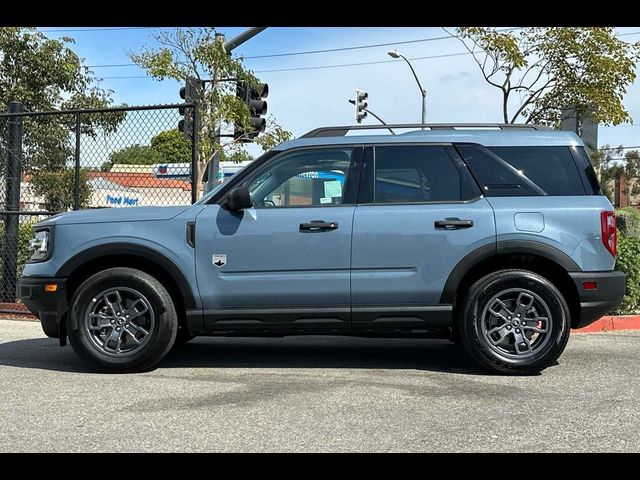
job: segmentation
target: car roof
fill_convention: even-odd
[[[284,142],[275,148],[275,150],[287,150],[293,148],[308,146],[338,145],[425,143],[474,143],[489,147],[512,146],[584,146],[582,141],[574,132],[547,129],[543,130],[515,129],[511,130],[450,129],[446,130],[439,129],[437,130],[417,130],[395,135],[388,134],[382,135],[358,135],[303,137]]]

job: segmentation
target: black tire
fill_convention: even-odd
[[[185,327],[179,326],[174,344],[174,348],[187,343],[195,338],[196,338],[196,336],[189,333],[187,329]]]
[[[54,319],[50,319],[40,320],[41,326],[43,331],[47,337],[52,338],[56,338],[56,339],[60,337],[59,328],[57,322],[54,317]]]
[[[103,372],[118,373],[130,373],[150,370],[156,366],[169,351],[175,342],[178,328],[178,318],[170,295],[161,283],[154,277],[140,270],[119,267],[105,270],[94,275],[85,281],[73,295],[67,327],[70,343],[77,354],[95,370]],[[100,338],[89,330],[88,316],[101,302],[111,294],[102,296],[102,293],[117,289],[135,298],[138,294],[143,300],[130,301],[127,308],[125,298],[119,297],[125,313],[135,307],[135,302],[140,302],[146,310],[144,314],[139,315],[140,321],[154,322],[145,325],[149,335],[143,335],[140,347],[130,339],[133,335],[120,334],[132,349],[122,354],[105,351],[104,345],[112,346],[114,342],[106,341],[100,346]],[[129,333],[131,328],[128,323],[120,328]],[[103,310],[113,317],[114,313],[105,306]],[[106,330],[112,332],[111,327],[107,325]],[[134,326],[136,334],[140,328]],[[119,339],[116,348],[120,347]]]
[[[566,302],[559,290],[546,278],[532,271],[511,269],[494,272],[480,279],[473,284],[464,299],[457,318],[457,331],[466,350],[481,366],[495,373],[525,375],[538,373],[554,363],[564,350],[568,341],[570,329],[570,313]],[[530,321],[533,317],[550,319],[545,321],[534,322]],[[532,309],[526,311],[525,303],[531,299]],[[538,308],[546,313],[541,315],[536,312]],[[527,326],[521,326],[522,320],[527,320]],[[521,314],[516,318],[515,312],[526,312]],[[547,333],[538,333],[546,329]],[[527,342],[518,342],[518,338]],[[514,301],[507,299],[517,297]],[[524,293],[523,298],[517,295]],[[510,307],[504,310],[503,305]],[[529,337],[523,338],[526,333]]]

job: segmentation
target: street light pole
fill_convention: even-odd
[[[422,122],[423,126],[426,122],[426,90],[422,86],[413,66],[407,58],[402,54],[396,50],[388,51],[388,55],[394,58],[402,58],[408,65],[419,87],[422,98]]]

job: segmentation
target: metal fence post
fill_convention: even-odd
[[[80,210],[80,146],[81,132],[80,113],[76,111],[75,118],[75,172],[74,189],[74,210]]]
[[[9,116],[7,131],[7,154],[5,172],[6,190],[5,211],[19,211],[20,203],[21,167],[22,154],[23,116]],[[2,288],[0,300],[4,302],[14,302],[16,298],[17,262],[18,252],[19,222],[19,215],[13,214],[5,215],[2,257]],[[9,113],[20,113],[24,111],[24,105],[19,102],[9,102]]]
[[[192,154],[191,163],[191,199],[193,205],[198,199],[198,183],[199,173],[198,169],[199,141],[199,126],[200,122],[199,113],[198,102],[194,102],[192,114],[193,121],[192,122],[192,149],[191,156]]]

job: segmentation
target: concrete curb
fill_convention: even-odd
[[[580,333],[603,332],[617,330],[635,330],[640,329],[640,315],[623,315],[619,316],[604,316],[588,326],[576,329],[572,329],[572,333]]]

